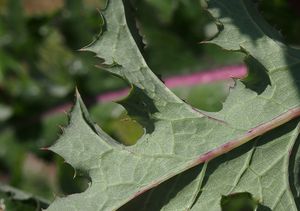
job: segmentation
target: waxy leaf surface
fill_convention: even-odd
[[[98,39],[84,50],[92,51],[104,62],[100,65],[108,71],[126,80],[132,87],[130,95],[120,102],[127,110],[129,115],[136,118],[145,128],[145,133],[135,145],[126,147],[119,144],[93,123],[79,95],[71,113],[70,123],[58,141],[50,149],[60,155],[80,173],[84,174],[90,178],[90,185],[86,191],[55,200],[47,210],[93,211],[98,210],[115,210],[146,191],[157,186],[155,197],[165,194],[160,200],[151,200],[151,195],[147,198],[147,203],[142,210],[176,210],[193,209],[191,210],[220,210],[221,196],[237,192],[250,192],[262,205],[275,210],[283,210],[285,206],[292,210],[297,210],[288,181],[289,154],[298,136],[297,121],[285,124],[300,115],[299,100],[299,52],[283,44],[279,35],[263,21],[250,0],[208,0],[208,10],[216,20],[220,30],[216,38],[208,42],[216,44],[227,50],[242,51],[247,57],[246,63],[250,66],[250,73],[255,70],[264,79],[259,81],[259,89],[251,89],[239,80],[231,91],[220,112],[208,113],[193,108],[174,95],[152,72],[147,65],[129,30],[122,0],[108,1],[106,9],[102,12],[104,25]],[[181,173],[184,175],[178,176],[165,183],[161,183]],[[174,187],[165,192],[165,184]],[[150,209],[155,203],[160,205]],[[256,138],[264,134],[262,138]]]

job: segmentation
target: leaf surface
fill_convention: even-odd
[[[289,179],[289,165],[290,153],[299,134],[299,128],[298,121],[296,120],[282,126],[276,130],[271,131],[260,137],[211,161],[207,164],[198,166],[179,175],[160,185],[160,186],[149,191],[141,197],[132,201],[121,210],[133,210],[137,209],[145,211],[158,210],[170,211],[177,210],[221,210],[221,200],[222,196],[229,196],[236,193],[249,192],[260,205],[272,210],[297,210],[297,206],[290,188]]]
[[[112,73],[122,78],[132,85],[132,90],[129,96],[120,102],[127,110],[129,115],[134,116],[145,127],[145,133],[136,145],[128,147],[119,144],[93,123],[79,95],[71,113],[70,123],[56,144],[49,149],[60,155],[80,173],[87,175],[91,181],[88,189],[84,192],[56,199],[47,210],[115,210],[137,196],[167,180],[199,164],[207,162],[236,148],[265,133],[286,123],[300,115],[298,91],[299,75],[296,71],[299,59],[298,50],[292,49],[279,42],[279,36],[260,18],[251,1],[243,0],[212,0],[208,2],[209,10],[220,26],[221,32],[214,40],[210,41],[228,50],[240,50],[248,54],[247,61],[254,69],[258,68],[261,74],[266,74],[268,80],[262,82],[263,86],[261,92],[249,89],[238,80],[219,113],[208,113],[194,109],[175,96],[149,69],[132,37],[127,24],[122,1],[109,1],[106,10],[102,13],[105,24],[98,39],[85,49],[94,53],[103,60],[102,66]],[[247,151],[240,150],[234,158],[224,161],[224,156],[210,162],[206,171],[201,173],[191,184],[197,184],[181,188],[185,196],[191,190],[195,204],[189,200],[185,201],[179,198],[182,207],[198,210],[204,208],[217,209],[222,194],[228,194],[234,191],[250,192],[268,206],[277,208],[267,200],[271,193],[282,194],[277,197],[286,200],[292,210],[296,209],[291,194],[287,189],[287,179],[288,153],[295,141],[298,134],[297,129],[280,133],[282,129],[278,129],[279,137],[265,138],[271,141],[260,147],[264,139],[257,139]],[[274,183],[253,185],[244,181],[258,182],[260,177],[267,175],[265,180],[269,181],[276,172],[282,179],[274,179]],[[171,194],[164,205],[172,207]],[[258,167],[256,174],[249,169]],[[220,158],[222,164],[215,164]],[[275,189],[270,191],[273,184]],[[277,199],[279,204],[284,202]],[[201,184],[201,188],[196,185]]]

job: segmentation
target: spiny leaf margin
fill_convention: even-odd
[[[177,174],[203,162],[207,161],[227,152],[276,127],[289,121],[299,115],[298,108],[299,102],[295,92],[295,87],[291,85],[287,90],[291,90],[290,99],[285,101],[279,98],[283,105],[279,106],[269,97],[274,85],[281,85],[277,81],[282,78],[291,84],[292,79],[286,70],[274,71],[271,79],[272,84],[260,96],[249,90],[245,89],[244,85],[237,81],[237,85],[230,95],[221,112],[212,114],[205,114],[201,111],[197,111],[185,104],[168,90],[155,76],[149,69],[137,49],[126,25],[122,12],[111,13],[122,6],[120,1],[113,1],[107,6],[112,10],[110,14],[107,10],[104,15],[111,15],[120,22],[113,22],[117,26],[110,28],[111,32],[118,29],[125,34],[121,40],[115,39],[121,34],[117,33],[111,35],[103,33],[99,40],[87,49],[96,53],[98,57],[104,59],[104,63],[109,71],[124,78],[136,87],[140,92],[145,94],[142,98],[145,102],[153,102],[154,109],[148,109],[149,119],[152,124],[153,131],[149,131],[135,146],[125,148],[118,145],[111,145],[111,141],[106,140],[108,136],[101,131],[101,136],[87,123],[82,110],[87,110],[79,106],[73,116],[77,117],[81,124],[68,127],[75,133],[68,136],[63,142],[71,145],[64,148],[61,140],[51,149],[69,160],[75,159],[72,165],[87,172],[92,181],[90,188],[82,194],[75,194],[63,199],[56,201],[56,207],[65,206],[64,209],[76,210],[83,206],[89,210],[111,210],[117,208],[127,201]],[[150,166],[158,172],[149,171],[153,175],[130,177],[123,172],[136,171],[137,166]],[[104,178],[106,173],[115,176],[116,172],[120,173],[120,181],[124,180],[127,185],[121,184],[104,184],[98,181]],[[251,120],[246,125],[243,121],[249,114],[247,105],[234,103],[237,98],[242,102],[247,101],[257,105],[258,110],[251,110]],[[130,44],[129,48],[115,48],[113,53],[109,46],[115,42],[108,43],[112,40],[118,40],[122,45],[122,40]],[[80,198],[88,197],[97,192],[101,194],[97,198],[101,203],[96,204],[91,200],[82,204]],[[227,109],[233,105],[237,106],[236,111],[241,112],[240,116]],[[73,147],[77,150],[82,148],[79,154],[74,155],[72,147],[74,141],[79,146]],[[88,155],[84,162],[78,161],[76,157]],[[91,141],[95,144],[89,147],[87,143],[82,143],[82,139]],[[86,132],[81,134],[78,132],[83,124]],[[100,52],[104,49],[110,49],[105,55]],[[111,161],[103,162],[104,157],[110,157]],[[107,42],[105,48],[101,48],[101,42]],[[266,107],[270,107],[273,113],[267,112]],[[211,141],[198,144],[202,139]],[[118,163],[118,168],[114,167],[110,163]],[[119,159],[127,162],[120,165]],[[253,136],[245,138],[251,131]],[[182,144],[183,137],[188,141]],[[171,140],[166,134],[174,136]],[[208,133],[213,127],[214,133]],[[108,151],[102,151],[100,145]],[[166,140],[159,142],[159,137]],[[172,144],[175,151],[170,151]],[[115,8],[108,6],[114,3]],[[190,147],[185,149],[183,144]],[[126,56],[123,49],[127,49]],[[259,115],[258,119],[252,118]],[[270,127],[265,127],[270,122]],[[98,164],[101,160],[101,168]],[[149,103],[145,106],[149,108]],[[279,90],[284,89],[280,86]],[[133,72],[127,70],[134,70]]]

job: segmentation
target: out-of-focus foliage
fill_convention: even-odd
[[[7,211],[5,210],[12,211],[24,210],[29,211],[40,210],[41,208],[45,208],[49,205],[49,201],[43,199],[39,197],[35,197],[30,194],[24,192],[16,189],[14,188],[0,183],[0,210],[3,211]]]
[[[73,181],[68,180],[74,172],[71,167],[66,167],[61,158],[55,157],[50,153],[41,152],[40,148],[51,145],[61,133],[58,125],[65,125],[67,121],[67,115],[52,111],[52,108],[72,101],[76,85],[88,104],[95,121],[110,134],[127,145],[133,144],[143,132],[138,124],[127,116],[123,108],[114,103],[96,104],[96,96],[108,90],[115,90],[127,86],[124,81],[94,67],[97,62],[91,55],[77,51],[87,45],[99,32],[99,14],[96,8],[102,8],[105,4],[104,0],[0,0],[0,181],[48,199],[53,199],[53,192],[60,192],[66,194],[80,191],[86,187],[86,181],[77,179]],[[165,77],[169,75],[188,73],[229,64],[241,63],[241,55],[228,53],[215,46],[204,46],[196,44],[213,36],[217,31],[206,12],[202,10],[198,0],[132,0],[133,5],[132,10],[138,18],[137,24],[145,46],[144,55],[149,65],[157,74]],[[290,43],[299,45],[300,19],[299,13],[300,8],[295,5],[291,8],[287,0],[263,0],[260,5],[267,19],[276,24]],[[219,110],[227,94],[227,83],[222,83],[176,88],[175,93],[193,106],[210,111]]]
[[[196,44],[211,37],[216,34],[217,30],[214,24],[211,24],[211,19],[201,7],[199,0],[191,0],[187,1],[181,0],[171,0],[166,1],[152,0],[143,1],[141,0],[135,0],[136,12],[141,33],[144,37],[144,41],[146,44],[146,49],[144,54],[150,67],[159,74],[169,75],[175,72],[190,72],[194,70],[200,70],[206,68],[211,68],[221,65],[232,64],[232,62],[238,62],[239,57],[233,55],[213,46],[201,46]]]
[[[250,193],[246,192],[242,193],[233,194],[228,196],[222,196],[221,202],[222,210],[223,211],[237,210],[249,211],[256,210],[258,202],[254,199]]]
[[[262,0],[264,1],[260,1],[260,8],[265,19],[269,22],[273,24],[275,28],[281,32],[285,39],[289,44],[296,45],[300,45],[299,33],[300,29],[300,2],[297,0],[274,0],[270,1],[266,0]]]
[[[94,9],[98,6],[91,1],[84,2],[76,0],[68,1],[54,0],[56,1],[38,1],[30,0],[14,1],[5,1],[1,8],[0,31],[0,54],[1,58],[0,63],[1,102],[4,106],[8,106],[12,110],[6,112],[1,115],[2,119],[7,118],[12,114],[16,118],[23,116],[28,116],[28,110],[32,111],[31,115],[44,110],[48,107],[69,99],[73,91],[76,84],[83,89],[86,93],[93,94],[97,92],[115,88],[122,86],[122,83],[113,79],[103,72],[94,70],[92,63],[97,63],[83,54],[79,54],[76,50],[85,45],[97,34],[99,21],[98,12]],[[94,87],[89,85],[91,79],[95,77],[104,81],[100,86],[95,83]]]

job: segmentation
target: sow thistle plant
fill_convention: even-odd
[[[60,155],[76,169],[76,174],[85,176],[90,179],[89,187],[83,192],[55,199],[47,210],[78,211],[108,211],[120,209],[145,210],[227,210],[231,199],[238,203],[237,198],[243,198],[243,205],[250,209],[279,210],[298,210],[300,204],[299,167],[300,158],[298,134],[299,130],[300,101],[299,96],[300,76],[299,72],[300,62],[300,51],[285,45],[279,33],[272,29],[262,18],[251,0],[207,0],[207,10],[215,20],[219,33],[215,38],[204,43],[217,45],[228,51],[239,51],[245,54],[245,61],[249,70],[249,79],[244,81],[236,80],[220,112],[207,112],[196,109],[185,103],[169,90],[159,78],[150,70],[138,48],[127,24],[123,1],[119,0],[109,0],[105,9],[101,12],[103,25],[101,33],[97,40],[82,50],[94,52],[102,62],[101,67],[127,81],[131,86],[131,92],[127,98],[118,102],[125,108],[131,117],[135,117],[144,128],[145,133],[134,146],[124,146],[113,139],[92,121],[84,104],[77,91],[75,104],[71,112],[69,124],[59,140],[48,149]]]

